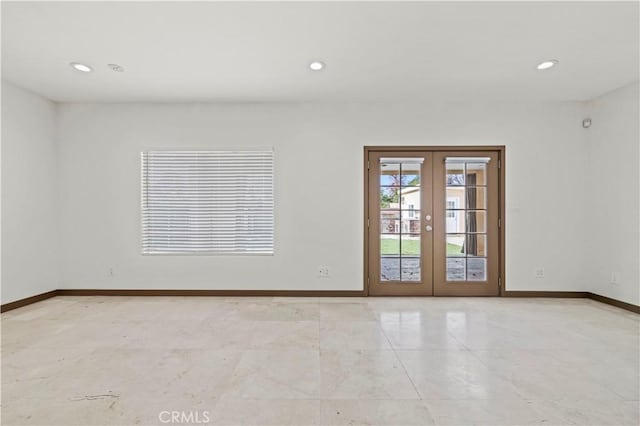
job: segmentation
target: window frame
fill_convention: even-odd
[[[275,256],[277,243],[276,220],[276,151],[274,146],[214,146],[191,146],[187,147],[167,146],[142,146],[139,150],[137,158],[137,167],[139,175],[139,191],[138,195],[139,203],[138,219],[139,253],[143,256],[205,256],[250,257]],[[154,152],[166,151],[186,152],[195,151],[199,152],[212,151],[234,151],[238,152],[263,151],[272,151],[272,197],[273,201],[272,220],[272,250],[269,252],[221,252],[217,251],[169,252],[148,252],[144,250],[144,192],[143,157],[145,152]]]

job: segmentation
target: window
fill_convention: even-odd
[[[457,212],[449,210],[450,209],[456,209],[457,207],[457,205],[456,200],[448,200],[446,201],[447,207],[447,217],[450,218],[454,218],[456,217],[455,214]]]
[[[415,218],[415,206],[414,204],[410,204],[408,205],[409,213],[409,218]]]
[[[273,254],[274,224],[273,155],[271,149],[240,151],[150,151],[142,153],[142,250],[143,254],[198,253],[221,254]]]

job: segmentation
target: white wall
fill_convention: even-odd
[[[183,104],[162,105],[140,104],[63,104],[59,106],[60,206],[62,236],[62,288],[295,289],[324,289],[357,290],[362,288],[363,145],[507,145],[507,290],[586,290],[586,192],[586,169],[585,130],[581,128],[583,105],[574,103],[522,104],[449,104],[322,105],[262,104],[228,105]],[[276,255],[272,257],[140,256],[140,201],[139,152],[152,147],[224,147],[272,145],[276,154]],[[327,279],[316,278],[316,267],[329,265],[332,277]],[[535,268],[545,267],[546,278],[534,278]],[[108,277],[108,268],[113,267],[114,277]]]
[[[3,81],[2,86],[2,288],[1,301],[5,303],[56,289],[59,285],[59,268],[56,207],[56,149],[54,137],[56,108],[52,102]]]
[[[639,84],[635,83],[605,95],[589,103],[588,110],[593,122],[588,132],[589,158],[588,203],[585,208],[589,215],[589,245],[588,258],[590,291],[619,300],[640,305],[640,136]],[[616,284],[612,283],[613,273],[618,275]]]

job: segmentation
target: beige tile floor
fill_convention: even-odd
[[[589,300],[462,298],[214,298],[58,297],[2,314],[2,425],[163,425],[163,411],[191,413],[191,424],[260,425],[473,425],[528,425],[532,424],[639,425],[639,316]]]

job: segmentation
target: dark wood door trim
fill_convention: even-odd
[[[133,296],[150,297],[165,296],[186,297],[219,297],[223,296],[252,297],[260,296],[295,297],[358,297],[367,296],[361,291],[318,291],[260,290],[173,290],[151,289],[147,290],[137,289],[59,289],[0,305],[0,311],[5,312],[35,303],[56,296]],[[640,306],[588,292],[574,291],[506,291],[503,296],[508,297],[535,298],[585,298],[640,314]]]
[[[368,221],[369,221],[369,205],[370,200],[369,189],[369,153],[384,151],[429,151],[433,153],[444,151],[493,151],[498,153],[498,180],[499,202],[499,215],[500,225],[498,238],[499,242],[499,288],[500,296],[504,295],[506,287],[506,272],[505,263],[506,259],[505,240],[506,229],[505,214],[506,210],[505,205],[506,190],[505,189],[505,161],[506,147],[502,145],[466,146],[424,146],[364,146],[363,168],[364,180],[364,200],[363,233],[364,237],[363,252],[363,291],[365,295],[370,295],[369,288],[370,281],[369,274],[369,246],[370,242]]]
[[[63,289],[58,291],[58,295],[79,296],[159,296],[214,297],[324,297],[360,297],[365,296],[361,290],[251,290],[211,290],[205,289],[201,290],[153,289]]]
[[[522,298],[590,298],[590,293],[581,291],[507,291],[503,292],[503,297]]]
[[[489,145],[467,146],[428,146],[421,145],[417,146],[364,146],[365,153],[381,151],[411,151],[420,150],[436,152],[441,151],[501,151],[505,149],[505,145]]]
[[[640,306],[618,300],[604,296],[593,293],[588,293],[588,297],[593,300],[633,312],[640,315]]]
[[[434,294],[445,296],[499,296],[501,276],[500,269],[500,235],[499,222],[500,218],[499,191],[499,151],[439,151],[434,157],[434,241],[434,262],[437,266],[434,270]],[[445,160],[450,157],[467,157],[478,158],[484,156],[490,158],[485,170],[486,211],[486,255],[486,280],[481,282],[468,281],[466,277],[460,281],[448,281],[446,277],[447,250],[446,245],[447,232],[446,227],[446,207],[445,202],[447,189]]]
[[[0,312],[5,312],[35,303],[44,300],[54,297],[58,294],[58,290],[54,290],[28,297],[11,302],[4,304],[0,305]]]
[[[432,234],[423,230],[427,223],[423,219],[426,214],[432,215],[432,153],[427,151],[418,151],[414,152],[408,151],[387,151],[383,152],[373,152],[368,155],[368,167],[367,174],[369,181],[374,180],[367,190],[368,200],[367,219],[367,239],[372,243],[368,248],[368,260],[367,291],[368,295],[385,296],[425,296],[433,294],[432,275],[432,257],[423,255],[432,251]],[[377,184],[380,174],[379,169],[374,165],[379,164],[381,157],[421,159],[419,192],[420,191],[419,225],[420,243],[421,278],[420,282],[393,281],[388,283],[381,284],[380,252],[378,244],[381,226],[380,221],[378,199],[381,187]]]

